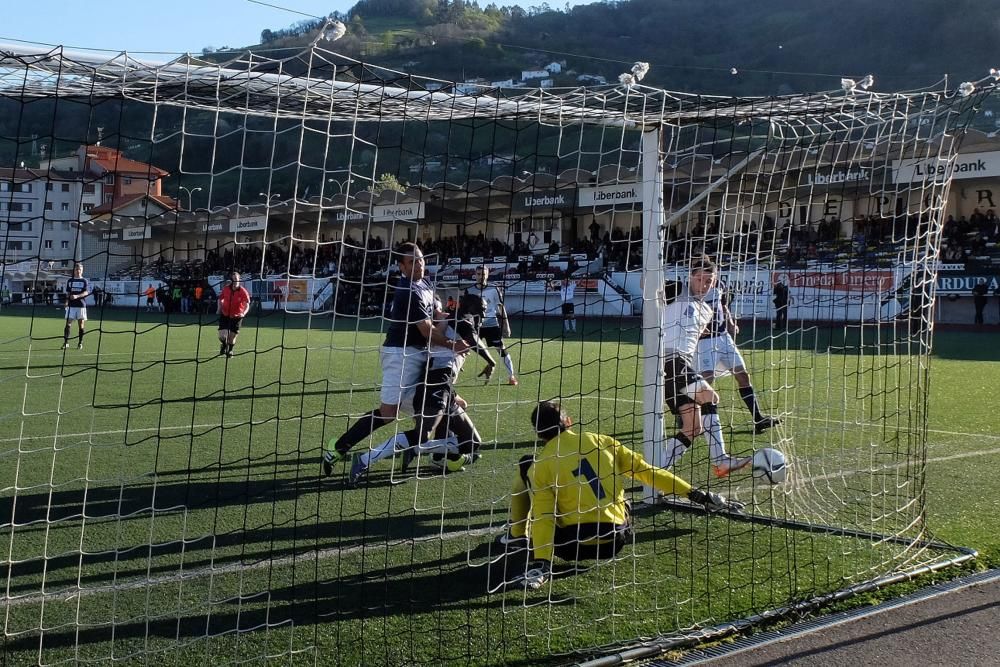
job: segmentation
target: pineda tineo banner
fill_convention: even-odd
[[[852,269],[840,268],[797,270],[772,270],[753,267],[720,271],[720,282],[732,296],[730,307],[736,317],[770,319],[774,314],[774,285],[780,281],[789,288],[789,319],[857,322],[895,319],[909,310],[911,290],[911,267],[903,266],[890,269]],[[686,282],[687,273],[668,269],[665,279]]]

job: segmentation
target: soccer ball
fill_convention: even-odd
[[[764,448],[754,452],[752,463],[752,477],[765,479],[772,484],[778,484],[782,482],[786,479],[788,469],[786,459],[782,452],[773,448]]]

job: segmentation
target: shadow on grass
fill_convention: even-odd
[[[341,503],[339,513],[320,513],[314,500],[311,512],[280,523],[252,525],[261,519],[249,519],[245,507],[263,508],[318,492],[339,494],[346,489],[342,479],[325,482],[314,476],[297,479],[248,480],[190,480],[155,484],[103,487],[32,494],[0,499],[1,516],[14,518],[16,537],[21,545],[34,538],[39,545],[38,555],[10,564],[10,593],[28,593],[39,590],[42,575],[48,591],[76,584],[103,584],[113,579],[177,573],[177,558],[183,557],[185,570],[236,563],[254,563],[316,550],[353,551],[365,546],[428,538],[446,533],[487,530],[499,521],[491,507],[460,510],[443,508],[430,512],[393,508],[385,490],[371,498],[365,489],[354,490],[353,507]],[[79,540],[83,553],[43,554],[42,547],[54,525],[73,526],[79,535],[84,524],[91,532],[106,524],[149,523],[154,515],[161,523],[177,517],[172,527],[177,538],[159,542],[99,548],[89,543],[87,532]],[[226,510],[235,519],[226,526],[187,528],[190,518],[200,512],[217,517]]]
[[[449,621],[447,614],[456,614],[465,624],[478,611],[521,609],[537,605],[575,604],[575,595],[543,589],[536,592],[525,592],[520,583],[529,561],[526,549],[509,553],[494,539],[487,539],[475,547],[433,560],[417,561],[383,567],[375,571],[345,574],[334,579],[319,578],[300,584],[283,586],[214,603],[210,613],[147,619],[99,627],[83,625],[62,631],[47,631],[41,641],[35,632],[6,642],[6,651],[30,651],[49,650],[155,637],[166,641],[262,630],[291,624],[299,628],[327,624],[339,626],[347,639],[339,647],[346,665],[360,660],[360,655],[390,637],[371,634],[375,625],[362,632],[361,622],[373,619],[411,619],[410,623],[435,617],[438,623]],[[505,621],[504,614],[487,613],[485,626],[478,629],[493,636],[508,635],[510,642],[482,645],[481,650],[496,650],[500,655],[490,655],[508,664],[538,664],[549,661],[518,655],[518,640],[522,639],[523,627],[520,620]],[[574,563],[557,562],[553,570],[555,579],[568,579],[609,565],[611,561]],[[669,531],[657,533],[656,538],[669,539],[692,531]],[[629,558],[631,547],[626,547],[616,559]],[[373,563],[384,563],[375,545]],[[462,630],[462,642],[470,647],[470,637]],[[425,650],[411,646],[419,655]],[[469,567],[478,560],[482,566]]]

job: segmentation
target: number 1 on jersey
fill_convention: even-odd
[[[598,500],[602,499],[607,495],[600,483],[600,479],[587,459],[583,458],[580,462],[579,466],[571,473],[575,476],[585,478],[587,482],[590,486],[595,496]]]

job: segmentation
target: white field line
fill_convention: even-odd
[[[324,560],[358,552],[371,545],[360,544],[344,548],[329,547],[248,564],[236,562],[216,566],[212,565],[170,575],[132,580],[125,583],[66,591],[18,596],[5,595],[0,600],[7,607],[28,605],[55,600],[67,601],[104,593],[115,593],[144,589],[167,584],[179,583],[208,576],[212,577],[278,567],[317,560]],[[414,543],[449,540],[465,537],[481,537],[499,532],[505,525],[501,524],[495,527],[459,531],[443,532],[437,535],[395,540],[377,545],[378,549],[402,546],[410,546]]]
[[[363,544],[345,548],[335,548],[315,549],[298,554],[246,564],[238,562],[217,566],[207,566],[169,575],[130,580],[125,583],[66,591],[18,596],[5,595],[0,599],[5,606],[10,607],[37,604],[51,600],[68,600],[100,594],[143,589],[201,578],[291,565],[295,562],[309,562],[314,559],[323,560],[357,552],[365,548]],[[383,544],[379,548],[411,545],[415,542],[443,541],[468,537],[479,537],[497,533],[503,528],[503,524],[492,527],[460,531],[444,531],[437,535],[410,539],[399,539]],[[1000,454],[999,448],[928,458],[927,463],[939,463],[957,459]],[[798,480],[799,485],[827,479],[857,474],[862,471],[851,471],[840,474],[826,474]],[[908,463],[901,463],[881,468],[872,472],[880,472],[904,467]],[[737,486],[736,491],[748,488]]]
[[[10,437],[0,438],[0,443],[87,437],[101,435],[113,435],[125,433],[125,429],[64,433],[36,436]],[[199,424],[126,429],[129,433],[137,433],[209,428],[219,427],[219,424],[203,423]],[[928,429],[928,433],[973,438],[1000,440],[1000,435],[960,432],[937,429]],[[591,400],[637,405],[639,401],[616,397],[589,395],[571,397],[570,401]],[[845,424],[842,420],[820,417],[785,415],[783,419],[824,422],[834,424]],[[533,399],[500,401],[495,404],[498,409],[503,408],[507,409],[519,405],[533,404]],[[231,422],[224,425],[225,429],[244,425],[256,426],[272,423],[274,419],[255,422]],[[868,428],[882,427],[876,422],[859,422],[853,421],[846,425]],[[485,413],[490,411],[482,406],[472,405],[468,410],[473,413]],[[376,387],[366,386],[357,388],[358,393],[374,392]],[[296,421],[299,417],[278,418],[278,421]],[[321,415],[306,418],[307,420],[322,419]],[[288,397],[296,395],[289,392]]]
[[[220,427],[231,428],[242,426],[257,426],[270,424],[276,421],[284,422],[305,421],[323,419],[323,415],[318,415],[304,418],[300,417],[281,417],[258,422],[236,421],[222,424],[216,423],[205,423],[171,426],[122,429],[69,433],[60,433],[47,435],[0,438],[0,443],[75,438],[80,438],[104,435],[116,435],[126,433],[139,433],[169,431],[195,430]]]

